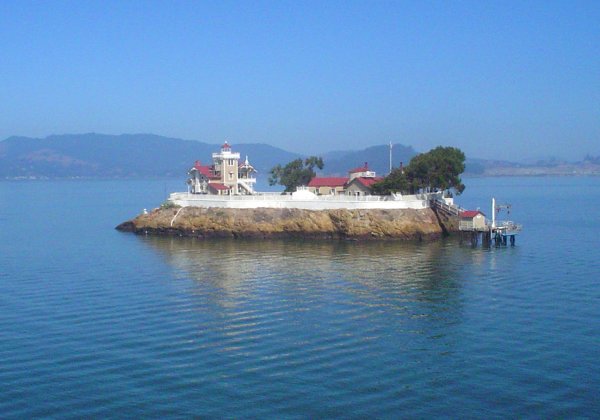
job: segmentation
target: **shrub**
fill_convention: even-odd
[[[162,209],[170,209],[181,208],[181,206],[174,203],[170,201],[166,201],[162,203],[160,207]]]

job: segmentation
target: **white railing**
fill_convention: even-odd
[[[242,186],[248,193],[253,193],[253,186],[252,184],[257,181],[256,180],[251,178],[247,178],[239,179],[238,177],[238,184]]]
[[[523,229],[521,224],[517,224],[512,221],[499,221],[501,222],[497,222],[497,229],[503,230],[509,232],[519,232]]]
[[[456,216],[459,216],[461,212],[465,210],[460,207],[456,205],[452,205],[448,204],[442,199],[438,198],[433,198],[432,202],[436,207],[440,209]]]
[[[254,177],[238,177],[238,180],[241,181],[247,182],[256,183],[257,179]]]
[[[169,200],[178,200],[211,201],[217,199],[233,201],[250,201],[271,200],[276,199],[282,201],[294,201],[298,200],[289,193],[265,192],[257,193],[250,195],[222,195],[218,196],[209,194],[197,194],[182,192],[170,193]],[[354,195],[316,195],[314,201],[320,201],[351,202],[370,202],[393,201],[416,201],[427,200],[427,194],[420,194],[416,195],[404,195],[400,197],[384,196]]]
[[[182,193],[171,193],[168,200],[182,207],[204,207],[249,209],[254,208],[282,208],[316,210],[351,209],[424,209],[429,207],[429,201],[426,197],[413,195],[400,197],[364,196],[334,196],[296,195],[273,193],[262,193],[251,195],[242,195],[238,196]]]

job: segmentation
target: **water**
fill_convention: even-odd
[[[166,191],[182,189],[181,181],[92,181],[0,182],[0,418],[57,417],[335,417],[599,417],[600,369],[597,362],[600,331],[600,212],[600,178],[509,178],[505,179],[467,179],[467,192],[457,200],[466,207],[488,209],[492,192],[500,202],[513,203],[511,218],[526,225],[514,248],[484,250],[461,246],[453,240],[433,244],[214,240],[142,237],[115,231],[114,225],[162,202]]]

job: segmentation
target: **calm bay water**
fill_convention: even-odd
[[[136,236],[115,231],[114,225],[161,203],[168,191],[183,189],[182,181],[78,181],[0,182],[0,418],[169,416],[176,417],[428,417],[439,416],[496,417],[600,417],[600,369],[598,365],[600,325],[600,178],[508,178],[504,179],[467,179],[467,192],[457,200],[466,208],[480,207],[488,215],[491,196],[514,205],[511,218],[526,225],[514,248],[472,249],[449,239],[429,244],[338,242],[198,240]]]

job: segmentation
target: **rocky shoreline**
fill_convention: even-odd
[[[288,238],[366,240],[433,240],[457,229],[457,220],[438,213],[431,209],[363,210],[326,210],[318,211],[294,209],[276,209],[272,208],[244,209],[186,207],[184,208],[159,208],[116,226],[117,230],[139,234],[194,237],[201,238]]]

